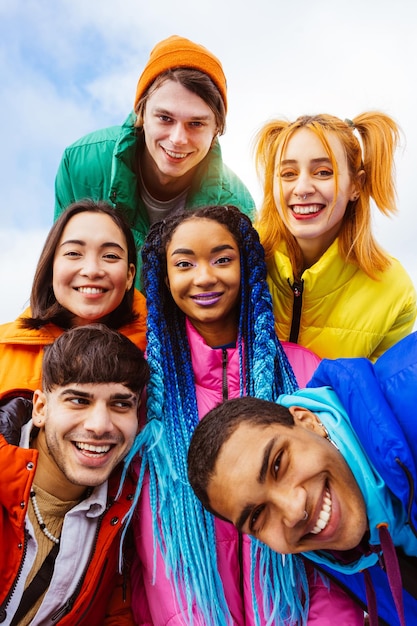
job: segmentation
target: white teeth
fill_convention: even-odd
[[[323,501],[323,506],[318,518],[315,526],[311,531],[312,534],[319,534],[327,525],[331,517],[332,503],[330,495],[330,491],[326,490],[326,494]]]
[[[295,214],[301,214],[301,215],[318,213],[320,211],[321,207],[319,205],[301,206],[300,206],[296,205],[298,206],[293,206],[292,209]]]
[[[101,288],[85,287],[79,287],[78,290],[79,292],[89,294],[94,294],[103,293],[104,291],[105,290]]]
[[[76,442],[75,444],[78,449],[88,451],[86,452],[101,453],[105,453],[109,451],[110,449],[110,445],[106,445],[98,446],[93,445],[80,442]]]
[[[186,157],[187,155],[187,153],[179,153],[173,152],[169,150],[165,149],[165,152],[171,157],[177,159],[181,159]]]

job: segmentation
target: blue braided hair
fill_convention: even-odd
[[[190,350],[186,333],[185,316],[173,300],[165,281],[167,273],[166,250],[177,227],[188,219],[211,219],[227,227],[239,246],[241,266],[241,281],[238,338],[241,395],[251,395],[268,400],[276,400],[281,393],[291,393],[298,387],[295,376],[275,332],[272,302],[266,280],[266,267],[263,250],[256,231],[247,217],[234,206],[207,206],[199,209],[176,212],[164,220],[152,225],[142,249],[142,278],[147,300],[147,358],[151,373],[147,391],[147,422],[125,460],[125,474],[131,461],[138,452],[142,456],[141,471],[132,507],[127,517],[129,522],[139,497],[145,469],[150,473],[150,503],[153,515],[154,537],[154,551],[159,545],[180,606],[188,623],[193,624],[193,605],[205,624],[227,625],[232,623],[216,561],[214,517],[200,505],[189,484],[187,474],[187,454],[191,436],[199,419]],[[255,570],[259,570],[259,583],[263,591],[263,611],[269,623],[291,624],[304,622],[308,611],[308,593],[304,567],[300,556],[287,556],[284,560],[264,545],[252,539],[252,589],[257,617],[255,594]]]

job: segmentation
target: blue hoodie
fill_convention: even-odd
[[[387,523],[389,533],[396,548],[401,548],[406,555],[417,557],[417,499],[415,487],[417,483],[416,463],[417,459],[417,333],[413,333],[387,351],[374,365],[366,359],[350,359],[322,360],[308,388],[291,395],[281,395],[278,402],[285,406],[300,405],[317,414],[352,470],[364,497],[367,509],[370,537],[369,542],[370,552],[347,564],[339,562],[334,554],[323,551],[306,553],[305,556],[324,568],[347,587],[362,603],[366,604],[366,593],[361,570],[369,570],[376,593],[379,616],[391,626],[400,623],[385,572],[379,567],[381,542],[378,525]],[[406,623],[417,624],[417,599],[403,591]]]

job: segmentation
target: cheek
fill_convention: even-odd
[[[52,272],[52,287],[55,294],[66,285],[67,282],[71,280],[71,267],[68,267],[68,265],[59,261],[55,261],[53,265]]]
[[[168,278],[167,282],[168,288],[174,301],[177,303],[185,289],[189,281],[183,277],[179,276],[176,274],[168,274]]]
[[[122,431],[124,435],[125,439],[129,444],[133,444],[133,440],[134,440],[138,432],[139,428],[139,423],[136,414],[129,422],[128,424],[125,423],[121,424],[121,427],[125,426]]]

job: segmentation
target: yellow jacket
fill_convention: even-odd
[[[41,369],[44,346],[51,343],[65,331],[61,328],[53,324],[49,324],[38,330],[21,328],[20,323],[22,318],[30,316],[30,307],[22,315],[12,322],[0,325],[0,393],[14,392],[18,390],[30,390],[41,389]],[[139,291],[135,290],[134,301],[134,310],[139,316],[135,321],[118,329],[140,348],[144,351],[146,344],[146,303],[145,298]]]
[[[374,281],[355,265],[343,261],[338,252],[337,238],[320,259],[302,274],[303,285],[301,312],[299,332],[297,342],[323,358],[356,357],[367,357],[373,361],[390,347],[412,331],[416,317],[416,293],[410,277],[397,259],[391,258],[393,264]],[[294,282],[292,269],[284,243],[268,262],[268,282],[272,296],[278,337],[283,341],[289,341],[293,314],[293,305],[296,297],[291,286]]]

